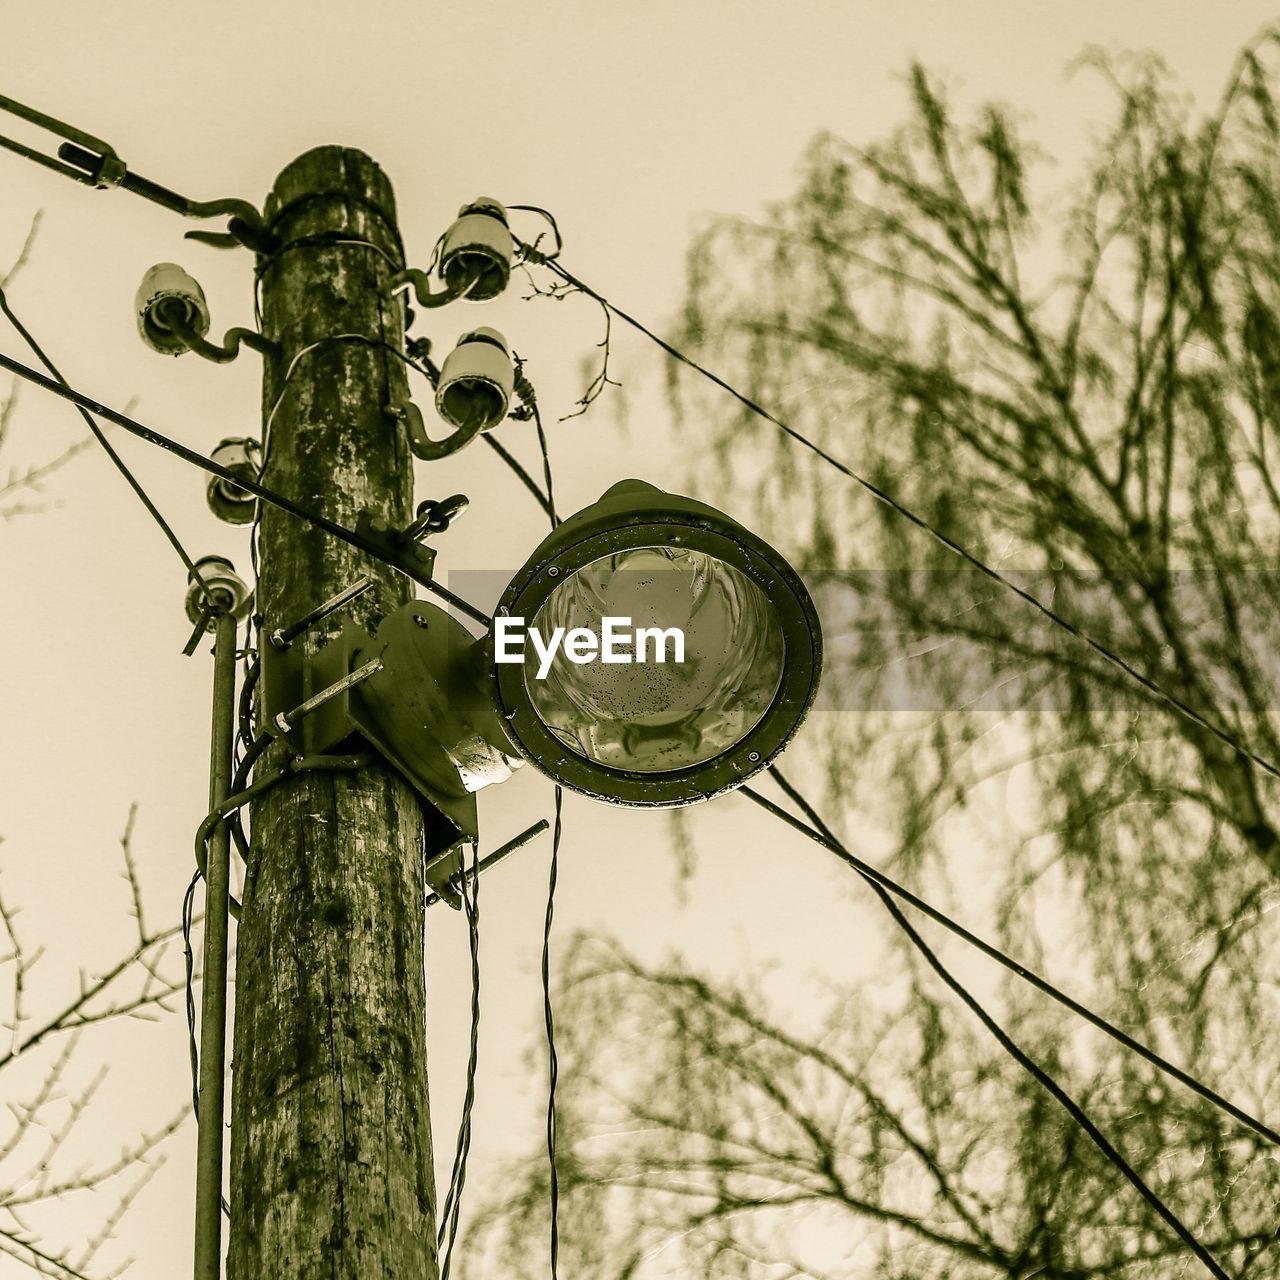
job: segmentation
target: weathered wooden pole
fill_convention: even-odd
[[[228,1280],[433,1280],[437,1273],[424,1022],[422,820],[416,796],[394,770],[378,763],[354,773],[303,775],[265,794],[252,808],[253,845],[237,942]],[[280,349],[267,363],[264,389],[265,483],[350,527],[367,508],[401,529],[412,519],[411,457],[403,430],[382,408],[404,392],[404,366],[383,344],[399,349],[403,337],[400,307],[382,294],[401,252],[390,183],[367,155],[327,146],[301,156],[280,175],[265,212],[282,248],[260,260],[264,332]],[[294,642],[311,655],[351,617],[368,625],[411,594],[406,580],[362,553],[273,508],[261,513],[258,600],[264,638],[367,573],[378,587]]]

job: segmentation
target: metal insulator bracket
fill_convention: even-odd
[[[229,215],[226,233],[190,232],[187,237],[220,247],[244,246],[261,253],[272,252],[279,242],[267,229],[261,213],[248,201],[232,197],[200,203],[131,172],[112,146],[94,136],[0,94],[0,110],[42,128],[61,140],[55,157],[0,135],[0,146],[78,182],[99,189],[122,188],[189,218],[207,218]]]

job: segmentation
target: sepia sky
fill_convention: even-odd
[[[560,221],[568,269],[662,331],[679,306],[689,237],[717,213],[755,215],[790,192],[806,142],[821,128],[870,143],[905,117],[904,72],[914,56],[942,75],[960,106],[992,97],[1015,105],[1049,158],[1040,182],[1065,189],[1111,105],[1102,83],[1067,66],[1085,45],[1158,51],[1201,105],[1215,100],[1237,49],[1275,13],[1263,0],[1020,0],[790,0],[492,3],[168,3],[6,2],[0,91],[109,141],[133,170],[200,200],[235,195],[260,204],[277,171],[309,146],[336,142],[368,150],[391,177],[411,263],[421,266],[461,203],[479,194],[550,208]],[[175,922],[192,866],[192,836],[205,811],[211,663],[206,650],[186,659],[183,568],[117,474],[95,449],[49,479],[42,510],[0,526],[1,655],[7,676],[0,751],[0,888],[23,908],[26,934],[48,945],[31,998],[38,1009],[74,989],[77,971],[116,956],[132,935],[117,843],[131,803],[139,804],[135,841],[151,921]],[[858,889],[799,839],[765,827],[747,801],[728,796],[691,815],[700,858],[685,882],[670,851],[670,818],[568,800],[555,930],[601,929],[649,959],[676,947],[720,975],[770,965],[769,993],[800,1006],[828,982],[874,974],[878,957]],[[230,366],[160,358],[139,341],[130,307],[143,270],[156,261],[179,261],[204,284],[216,334],[252,321],[250,256],[184,242],[182,220],[126,193],[91,191],[0,151],[0,275],[18,254],[36,210],[44,214],[30,262],[9,290],[11,303],[75,386],[204,452],[225,435],[257,433],[259,364],[251,351]],[[520,288],[483,310],[453,306],[418,324],[446,348],[466,325],[496,323],[525,358],[548,422],[561,511],[577,510],[627,474],[678,489],[697,435],[674,435],[661,394],[662,354],[615,325],[612,372],[624,382],[585,415],[560,424],[594,373],[601,314],[587,299],[520,301]],[[535,1149],[543,1119],[538,967],[548,847],[545,836],[485,877],[482,892],[484,1017],[469,1196],[480,1197],[498,1161]],[[177,1016],[86,1037],[82,1077],[103,1059],[113,1068],[81,1138],[110,1149],[169,1116],[190,1093],[185,1028]],[[485,449],[418,471],[418,499],[467,490],[473,505],[440,544],[443,569],[515,570],[544,533],[542,514]],[[428,916],[428,1032],[438,1162],[451,1155],[467,1041],[466,929],[442,906]],[[119,1256],[136,1254],[132,1280],[167,1280],[190,1267],[194,1124],[168,1143],[169,1161],[121,1226]],[[118,431],[112,437],[193,554],[223,553],[248,572],[247,535],[208,514],[198,473]],[[85,434],[71,407],[24,388],[0,468],[38,464]],[[528,770],[481,802],[483,852],[550,811],[550,786]],[[528,464],[535,458],[528,428],[511,422],[502,437]],[[752,523],[732,493],[700,495]],[[70,1201],[65,1222],[93,1221],[93,1206]],[[25,360],[19,338],[0,327],[0,350]],[[848,829],[875,853],[876,832]],[[0,1280],[20,1271],[0,1258]]]

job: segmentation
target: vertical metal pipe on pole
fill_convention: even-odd
[[[229,828],[221,822],[213,830],[208,845],[205,896],[203,966],[200,1035],[194,1280],[219,1280],[221,1272],[221,1236],[228,930],[229,910]],[[215,633],[209,801],[211,813],[228,795],[232,775],[237,637],[235,619],[229,608],[215,615]]]

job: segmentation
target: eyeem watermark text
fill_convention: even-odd
[[[525,637],[529,640],[538,659],[537,679],[544,680],[560,650],[570,661],[580,665],[598,661],[608,664],[625,664],[650,661],[666,663],[668,642],[672,648],[672,661],[684,663],[684,634],[681,628],[638,627],[633,629],[631,617],[603,617],[599,634],[586,627],[567,629],[559,625],[545,638],[536,626],[526,628],[524,617],[498,616],[494,624],[495,660],[499,663],[523,663],[525,659]],[[647,656],[652,645],[653,657]]]

